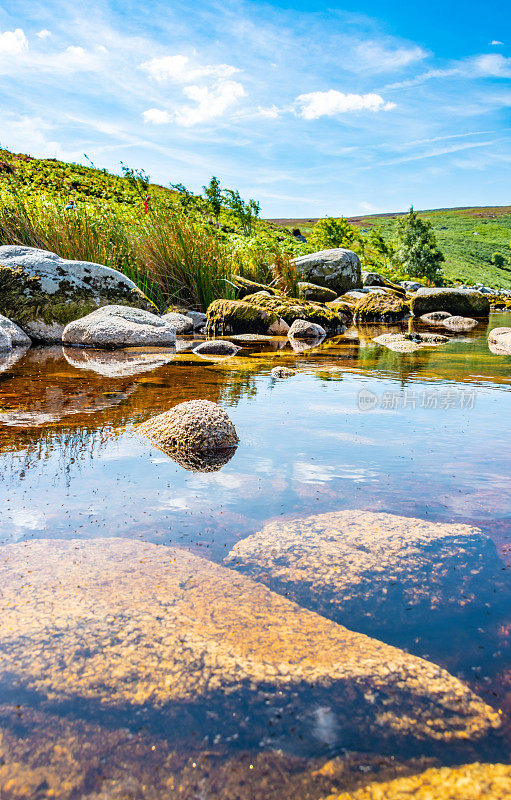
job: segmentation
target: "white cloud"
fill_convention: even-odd
[[[273,105],[269,107],[263,107],[259,106],[257,110],[256,116],[257,116],[269,119],[274,119],[278,118],[283,111],[276,106],[277,105]]]
[[[193,65],[188,56],[177,54],[177,55],[154,58],[141,64],[141,69],[148,73],[150,77],[159,82],[171,80],[178,82],[185,83],[199,80],[206,77],[217,79],[227,79],[240,70],[233,66],[225,64],[211,65]]]
[[[36,36],[42,40],[44,40],[51,36],[51,32],[47,29],[43,29],[37,33]]]
[[[411,64],[424,59],[428,55],[420,46],[400,47],[386,47],[375,41],[368,41],[360,44],[355,47],[355,57],[352,65],[346,65],[353,71],[358,72],[362,69],[369,70],[372,72],[381,72],[390,71],[406,67]]]
[[[240,100],[246,93],[242,84],[234,81],[221,81],[213,88],[195,85],[187,86],[182,90],[185,95],[197,105],[183,106],[175,111],[174,118],[177,124],[187,127],[222,116]]]
[[[239,101],[246,93],[242,84],[234,81],[220,81],[213,87],[194,85],[183,87],[183,93],[189,100],[194,101],[195,105],[183,105],[175,109],[172,113],[163,109],[151,108],[143,112],[142,116],[145,122],[157,125],[166,124],[173,122],[184,127],[189,127],[216,118],[221,117]]]
[[[499,46],[505,44],[501,41],[497,40],[492,40],[489,44],[492,46]]]
[[[368,111],[373,112],[390,110],[396,107],[394,103],[385,102],[381,96],[375,93],[359,94],[346,94],[333,89],[328,91],[319,91],[301,95],[296,98],[295,105],[297,115],[308,120],[316,119],[325,116],[335,116],[349,112]]]
[[[172,117],[167,111],[155,108],[151,108],[143,112],[142,116],[145,123],[151,123],[157,125],[170,123],[172,121]]]
[[[496,77],[511,78],[511,58],[507,58],[500,54],[488,54],[475,57],[468,66],[472,68],[474,74],[483,77]]]
[[[8,56],[8,57],[21,55],[28,50],[28,42],[25,34],[23,30],[18,28],[13,31],[6,31],[0,34],[0,56]]]

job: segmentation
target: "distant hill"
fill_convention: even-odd
[[[444,273],[449,280],[473,284],[479,282],[503,288],[511,288],[511,206],[424,210],[420,215],[431,220],[441,249],[445,256]],[[0,190],[15,178],[15,183],[25,196],[36,194],[50,196],[63,203],[71,198],[91,204],[106,205],[128,209],[141,206],[142,200],[133,184],[126,178],[95,167],[67,163],[54,159],[41,159],[0,149]],[[380,227],[385,238],[393,238],[397,218],[406,212],[350,217],[348,221],[364,230]],[[277,233],[287,238],[289,229],[298,228],[307,237],[317,219],[281,218],[257,222],[259,230],[268,229],[268,225],[283,229]],[[156,202],[173,203],[177,195],[172,189],[151,183],[147,191]],[[502,268],[495,267],[490,261],[494,252],[501,252],[507,260]]]
[[[511,205],[498,207],[471,207],[420,211],[421,216],[431,221],[440,247],[446,259],[443,269],[448,279],[465,283],[480,283],[511,289]],[[347,220],[354,225],[368,231],[372,228],[381,228],[384,238],[393,238],[396,219],[407,212],[393,213],[351,217]],[[268,220],[275,224],[289,229],[298,228],[306,236],[310,233],[317,219],[281,219]],[[506,257],[507,263],[501,268],[495,267],[491,262],[492,255],[496,252],[500,252]]]

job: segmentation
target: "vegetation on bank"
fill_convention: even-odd
[[[325,219],[317,222],[307,242],[303,242],[287,228],[259,219],[259,204],[254,200],[245,201],[235,189],[223,189],[216,178],[212,178],[201,195],[195,195],[180,184],[170,184],[169,188],[152,184],[145,173],[122,166],[123,176],[113,175],[104,170],[47,159],[37,159],[0,150],[0,244],[23,244],[53,251],[65,258],[92,261],[118,269],[131,278],[162,311],[170,305],[187,305],[205,310],[212,301],[219,298],[228,300],[241,296],[232,275],[240,275],[259,284],[272,286],[290,296],[299,297],[298,274],[290,258],[320,249],[343,246],[358,251],[363,269],[380,272],[393,281],[410,277],[429,283],[442,283],[442,255],[435,238],[436,227],[411,212],[390,235],[390,227],[372,225],[364,230],[344,220]],[[511,286],[511,270],[507,273],[508,251],[492,246],[492,268],[510,279],[493,281],[496,286]]]
[[[497,207],[482,207],[420,211],[420,219],[430,222],[439,248],[445,259],[441,266],[446,284],[462,283],[469,285],[480,283],[496,288],[511,289],[511,206]],[[395,213],[352,218],[347,221],[367,238],[377,237],[392,249],[392,244],[396,237],[396,228],[401,215]],[[274,222],[288,229],[299,228],[306,237],[311,236],[316,220],[284,219]],[[387,256],[388,268],[392,268],[390,252]]]

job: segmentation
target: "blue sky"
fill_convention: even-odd
[[[245,196],[261,200],[263,216],[306,217],[402,210],[413,203],[416,208],[511,204],[511,10],[508,2],[463,2],[448,0],[424,3],[352,2],[328,7],[318,2],[158,2],[115,0],[74,4],[57,0],[22,2],[0,3],[0,144],[12,150],[85,163],[84,152],[96,165],[119,172],[119,161],[147,171],[154,180],[163,184],[181,182],[198,192],[213,174]]]

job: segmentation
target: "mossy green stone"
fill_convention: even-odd
[[[375,321],[388,322],[398,321],[404,319],[409,313],[409,304],[404,300],[389,293],[387,294],[368,294],[357,302],[354,311],[354,320],[357,322],[371,322]]]

